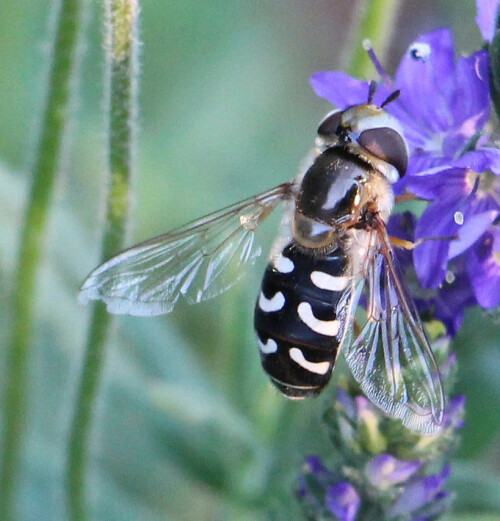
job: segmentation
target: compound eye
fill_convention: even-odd
[[[361,133],[357,141],[363,147],[377,157],[392,165],[398,170],[400,177],[403,177],[406,171],[408,163],[408,150],[403,137],[396,131],[391,128],[385,127],[381,127],[367,130]]]
[[[318,129],[318,134],[321,136],[331,136],[336,134],[336,132],[340,125],[343,111],[338,111],[331,114],[327,115],[320,125]]]

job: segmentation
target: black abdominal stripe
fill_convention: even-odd
[[[305,252],[294,242],[285,247],[282,252],[266,269],[256,306],[254,322],[263,367],[275,385],[286,395],[292,398],[303,398],[319,394],[329,381],[335,361],[339,345],[338,334],[341,325],[336,315],[336,307],[349,282],[347,274],[347,258],[344,252],[339,248],[328,254],[321,256],[314,256]]]

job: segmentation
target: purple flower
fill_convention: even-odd
[[[346,415],[351,421],[355,421],[357,416],[357,409],[356,404],[353,398],[340,386],[337,389],[337,401],[343,410]]]
[[[398,459],[389,454],[381,454],[370,461],[367,465],[365,471],[366,476],[369,482],[375,487],[382,490],[403,482],[407,480],[420,468],[421,464],[419,461],[406,461]]]
[[[364,396],[360,395],[355,397],[355,401],[357,409],[357,421],[358,427],[364,426],[368,431],[373,433],[377,431],[380,420],[379,410]]]
[[[395,420],[384,421],[384,413],[376,409],[360,392],[356,386],[346,386],[345,381],[342,390],[337,393],[338,401],[325,416],[335,449],[334,467],[329,470],[318,457],[310,456],[306,459],[305,474],[299,477],[297,495],[309,519],[324,519],[326,509],[340,521],[355,521],[358,516],[363,519],[370,512],[377,518],[397,521],[404,519],[415,521],[428,521],[444,511],[449,505],[449,494],[444,489],[450,471],[445,462],[449,460],[449,452],[459,428],[463,426],[465,398],[459,395],[450,400],[444,414],[443,427],[438,433],[431,437],[395,428]],[[456,356],[449,353],[449,338],[443,336],[434,346],[445,385],[449,384],[453,378]],[[348,433],[343,426],[348,425],[352,428]],[[405,460],[393,454],[405,454]],[[443,468],[436,475],[436,468]]]
[[[423,519],[427,519],[431,516],[435,516],[444,510],[444,501],[450,495],[443,488],[449,476],[450,472],[449,466],[445,466],[439,474],[430,476],[418,477],[406,484],[405,488],[388,511],[389,518],[413,514],[412,519],[416,519],[420,513]]]
[[[440,29],[424,35],[410,46],[400,64],[395,77],[395,87],[401,90],[400,98],[392,105],[387,107],[402,123],[414,156],[409,167],[409,173],[417,172],[430,165],[443,164],[445,158],[455,159],[470,139],[481,130],[489,117],[490,105],[487,52],[481,51],[469,57],[461,57],[455,62],[453,41],[451,33],[448,29]]]
[[[477,304],[473,289],[466,273],[453,271],[450,276],[450,282],[445,282],[438,290],[435,297],[426,305],[433,308],[434,316],[444,324],[449,335],[455,336],[461,327],[463,322],[465,309],[473,306]]]
[[[478,138],[490,116],[490,99],[487,51],[480,51],[468,57],[455,58],[451,32],[447,29],[439,29],[425,35],[410,45],[397,70],[394,81],[390,79],[371,49],[370,54],[383,80],[373,102],[380,104],[393,89],[401,89],[401,96],[385,108],[401,121],[411,152],[407,175],[395,185],[395,193],[401,193],[406,189],[421,198],[431,201],[415,227],[415,240],[440,237],[449,239],[426,241],[413,251],[413,260],[417,275],[423,287],[438,289],[433,300],[427,299],[426,307],[445,323],[449,332],[455,334],[462,322],[464,308],[478,303],[487,309],[500,304],[500,233],[495,225],[500,215],[500,151],[488,145],[488,137]],[[337,71],[318,72],[310,79],[314,90],[340,108],[367,101],[368,84]],[[484,35],[486,20],[497,7],[498,1],[478,2],[478,23]],[[411,262],[410,252],[397,252],[398,258],[405,270]],[[393,217],[388,225],[402,229],[401,217]],[[477,149],[466,151],[471,147],[480,145]]]
[[[315,456],[308,456],[306,459],[306,467],[307,471],[315,477],[318,481],[322,483],[326,483],[330,482],[333,476],[331,472],[324,466],[319,457]]]
[[[468,57],[461,57],[455,62],[452,34],[448,29],[440,29],[424,35],[410,45],[397,70],[393,83],[377,61],[376,65],[384,81],[375,96],[374,103],[380,104],[392,90],[401,89],[401,96],[387,106],[386,110],[398,118],[402,124],[411,152],[407,174],[395,187],[396,193],[401,193],[414,173],[436,166],[451,163],[458,158],[472,138],[482,130],[490,115],[490,98],[488,70],[488,56],[486,51],[480,51]],[[367,102],[368,83],[336,71],[314,73],[310,81],[316,94],[327,99],[339,108]]]
[[[471,250],[467,253],[466,262],[468,275],[474,289],[475,296],[479,304],[483,307],[489,309],[500,305],[500,228],[496,226],[490,228],[477,242]]]
[[[467,153],[455,162],[455,166],[435,168],[414,176],[412,184],[412,191],[419,196],[433,201],[421,216],[415,231],[416,240],[435,236],[448,237],[458,236],[456,240],[426,241],[414,251],[415,268],[420,281],[424,287],[438,288],[445,279],[449,260],[458,256],[471,247],[490,227],[500,213],[500,149],[484,148]]]
[[[354,487],[349,482],[339,482],[329,488],[326,494],[326,508],[332,512],[340,521],[355,521],[361,502],[360,496]]]
[[[417,221],[416,217],[410,212],[406,212],[398,214],[393,214],[390,218],[387,226],[387,230],[390,236],[412,242],[414,241],[414,234]],[[402,248],[396,248],[396,254],[401,271],[404,272],[413,264],[413,256],[412,251]]]
[[[454,162],[456,166],[437,167],[413,176],[412,189],[419,196],[432,201],[417,223],[409,212],[392,216],[388,224],[389,235],[412,241],[432,237],[457,237],[453,240],[426,240],[412,252],[396,251],[403,272],[412,265],[412,255],[417,274],[422,286],[436,289],[434,295],[427,294],[425,300],[415,298],[420,313],[429,313],[444,323],[449,334],[454,336],[461,327],[465,308],[479,304],[488,309],[500,305],[500,232],[497,221],[500,215],[500,151],[492,148],[481,148],[466,154]]]
[[[324,466],[319,457],[315,456],[307,456],[305,464],[305,473],[298,478],[298,486],[296,492],[298,498],[306,505],[310,508],[323,508],[325,495],[327,488],[337,481],[336,475]]]
[[[450,379],[456,374],[457,356],[455,352],[450,352],[447,357],[445,361],[439,364],[440,373],[443,381]],[[433,342],[433,349],[436,354],[436,351],[439,357],[440,355],[440,351],[444,351],[449,345],[450,341],[449,337],[444,336]]]
[[[491,42],[494,36],[495,28],[495,24],[499,0],[476,0],[478,15],[477,13],[476,22],[484,39]]]
[[[422,291],[414,287],[413,295],[416,306],[421,316],[429,318],[436,318],[444,324],[449,335],[455,336],[463,322],[465,309],[478,304],[472,286],[466,273],[462,255],[459,263],[454,261],[447,271],[443,283],[436,289],[432,291]],[[415,238],[415,231],[417,220],[415,216],[409,212],[392,215],[387,227],[390,236],[414,242]],[[409,251],[402,248],[396,248],[396,253],[403,276],[407,278],[412,277],[413,255],[420,250],[425,247],[425,243],[417,247],[415,251]],[[433,240],[429,242],[434,250],[428,262],[433,262],[438,251],[438,242],[444,242]]]
[[[447,405],[443,421],[443,428],[447,429],[451,427],[455,429],[458,429],[464,426],[464,420],[466,397],[463,395],[457,395],[452,398]]]

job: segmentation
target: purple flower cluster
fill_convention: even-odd
[[[436,30],[421,37],[408,48],[392,80],[384,70],[371,48],[369,53],[381,79],[373,102],[380,105],[395,89],[402,93],[385,108],[401,121],[411,154],[407,175],[395,185],[395,194],[419,200],[418,215],[408,212],[395,214],[388,223],[389,235],[420,244],[413,252],[399,249],[396,253],[409,282],[419,280],[421,289],[416,295],[416,304],[423,318],[436,317],[445,325],[449,335],[432,342],[447,395],[453,382],[456,359],[449,351],[450,339],[462,325],[464,309],[476,305],[489,309],[500,305],[500,152],[495,145],[490,118],[492,97],[500,117],[500,93],[490,86],[490,43],[495,36],[500,49],[500,35],[495,35],[495,22],[499,0],[477,0],[478,14],[476,21],[486,42],[483,50],[456,59],[451,32],[446,29]],[[431,437],[404,429],[398,421],[386,416],[365,398],[354,381],[340,381],[336,401],[324,415],[334,447],[332,471],[318,457],[309,457],[296,493],[308,518],[342,521],[366,521],[385,520],[429,521],[435,519],[448,508],[452,497],[445,487],[450,474],[450,458],[458,439],[458,431],[463,425],[465,398],[457,395],[448,401],[441,430]],[[316,73],[311,80],[315,92],[341,109],[367,102],[369,84],[338,71]]]
[[[442,429],[439,434],[429,437],[402,429],[398,421],[385,416],[364,397],[344,382],[338,389],[336,403],[326,418],[337,455],[336,472],[328,469],[318,457],[312,455],[306,459],[305,472],[299,479],[297,495],[308,517],[312,519],[330,519],[340,521],[368,521],[381,519],[391,520],[425,521],[434,519],[448,508],[452,497],[445,488],[450,472],[450,465],[445,462],[456,439],[456,431],[462,427],[465,401],[464,396],[457,396],[451,399],[446,411]],[[440,366],[445,382],[452,380],[456,356],[448,355]],[[438,348],[440,355],[445,355],[449,344],[444,340]]]
[[[400,97],[385,108],[400,120],[410,149],[411,156],[406,176],[394,186],[396,194],[408,193],[429,203],[412,229],[407,230],[415,241],[425,240],[413,251],[413,264],[422,287],[432,289],[432,307],[435,316],[444,322],[450,334],[454,334],[461,326],[464,308],[478,304],[487,310],[500,305],[500,151],[495,147],[490,128],[491,101],[488,50],[480,50],[466,57],[456,59],[452,35],[448,29],[440,29],[424,35],[410,45],[392,79],[384,70],[371,48],[369,52],[382,80],[373,101],[379,104],[394,90],[401,90]],[[368,84],[338,71],[327,71],[314,74],[310,81],[316,94],[327,99],[340,109],[367,101]],[[476,20],[485,40],[490,41],[493,37],[495,15],[499,0],[477,0],[478,14]]]
[[[432,519],[446,510],[451,500],[450,493],[444,489],[451,471],[449,465],[444,465],[437,472],[427,473],[423,471],[425,464],[418,460],[405,460],[384,452],[373,457],[367,456],[360,469],[345,467],[348,471],[333,472],[326,468],[319,458],[313,456],[307,457],[304,475],[300,476],[297,494],[306,512],[312,518],[331,519],[323,513],[331,513],[333,519],[341,521],[354,521],[364,519],[385,519],[389,521],[401,519],[424,521]],[[455,428],[462,423],[463,405],[463,398],[457,398],[452,406],[453,412],[448,416],[446,429]]]

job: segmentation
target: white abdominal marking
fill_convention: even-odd
[[[335,337],[338,333],[340,326],[339,320],[325,321],[317,319],[313,314],[310,303],[302,302],[298,305],[297,311],[300,318],[310,329],[319,334],[326,336]]]
[[[278,257],[275,259],[274,263],[274,267],[281,273],[291,273],[295,267],[293,261],[286,257],[285,257],[280,253]]]
[[[330,362],[311,362],[305,359],[303,352],[298,348],[294,347],[289,349],[290,358],[303,368],[311,372],[322,375],[326,374],[330,368]]]
[[[260,309],[265,312],[273,312],[278,311],[283,308],[285,302],[285,298],[282,292],[278,292],[270,299],[267,298],[261,290],[259,298],[259,302],[258,304]]]
[[[348,286],[350,277],[346,276],[340,276],[336,277],[320,271],[313,271],[310,275],[311,280],[315,286],[321,289],[332,291],[342,291]]]
[[[264,354],[271,354],[277,351],[278,347],[276,342],[273,339],[269,338],[265,344],[257,337],[258,344],[260,351]]]

